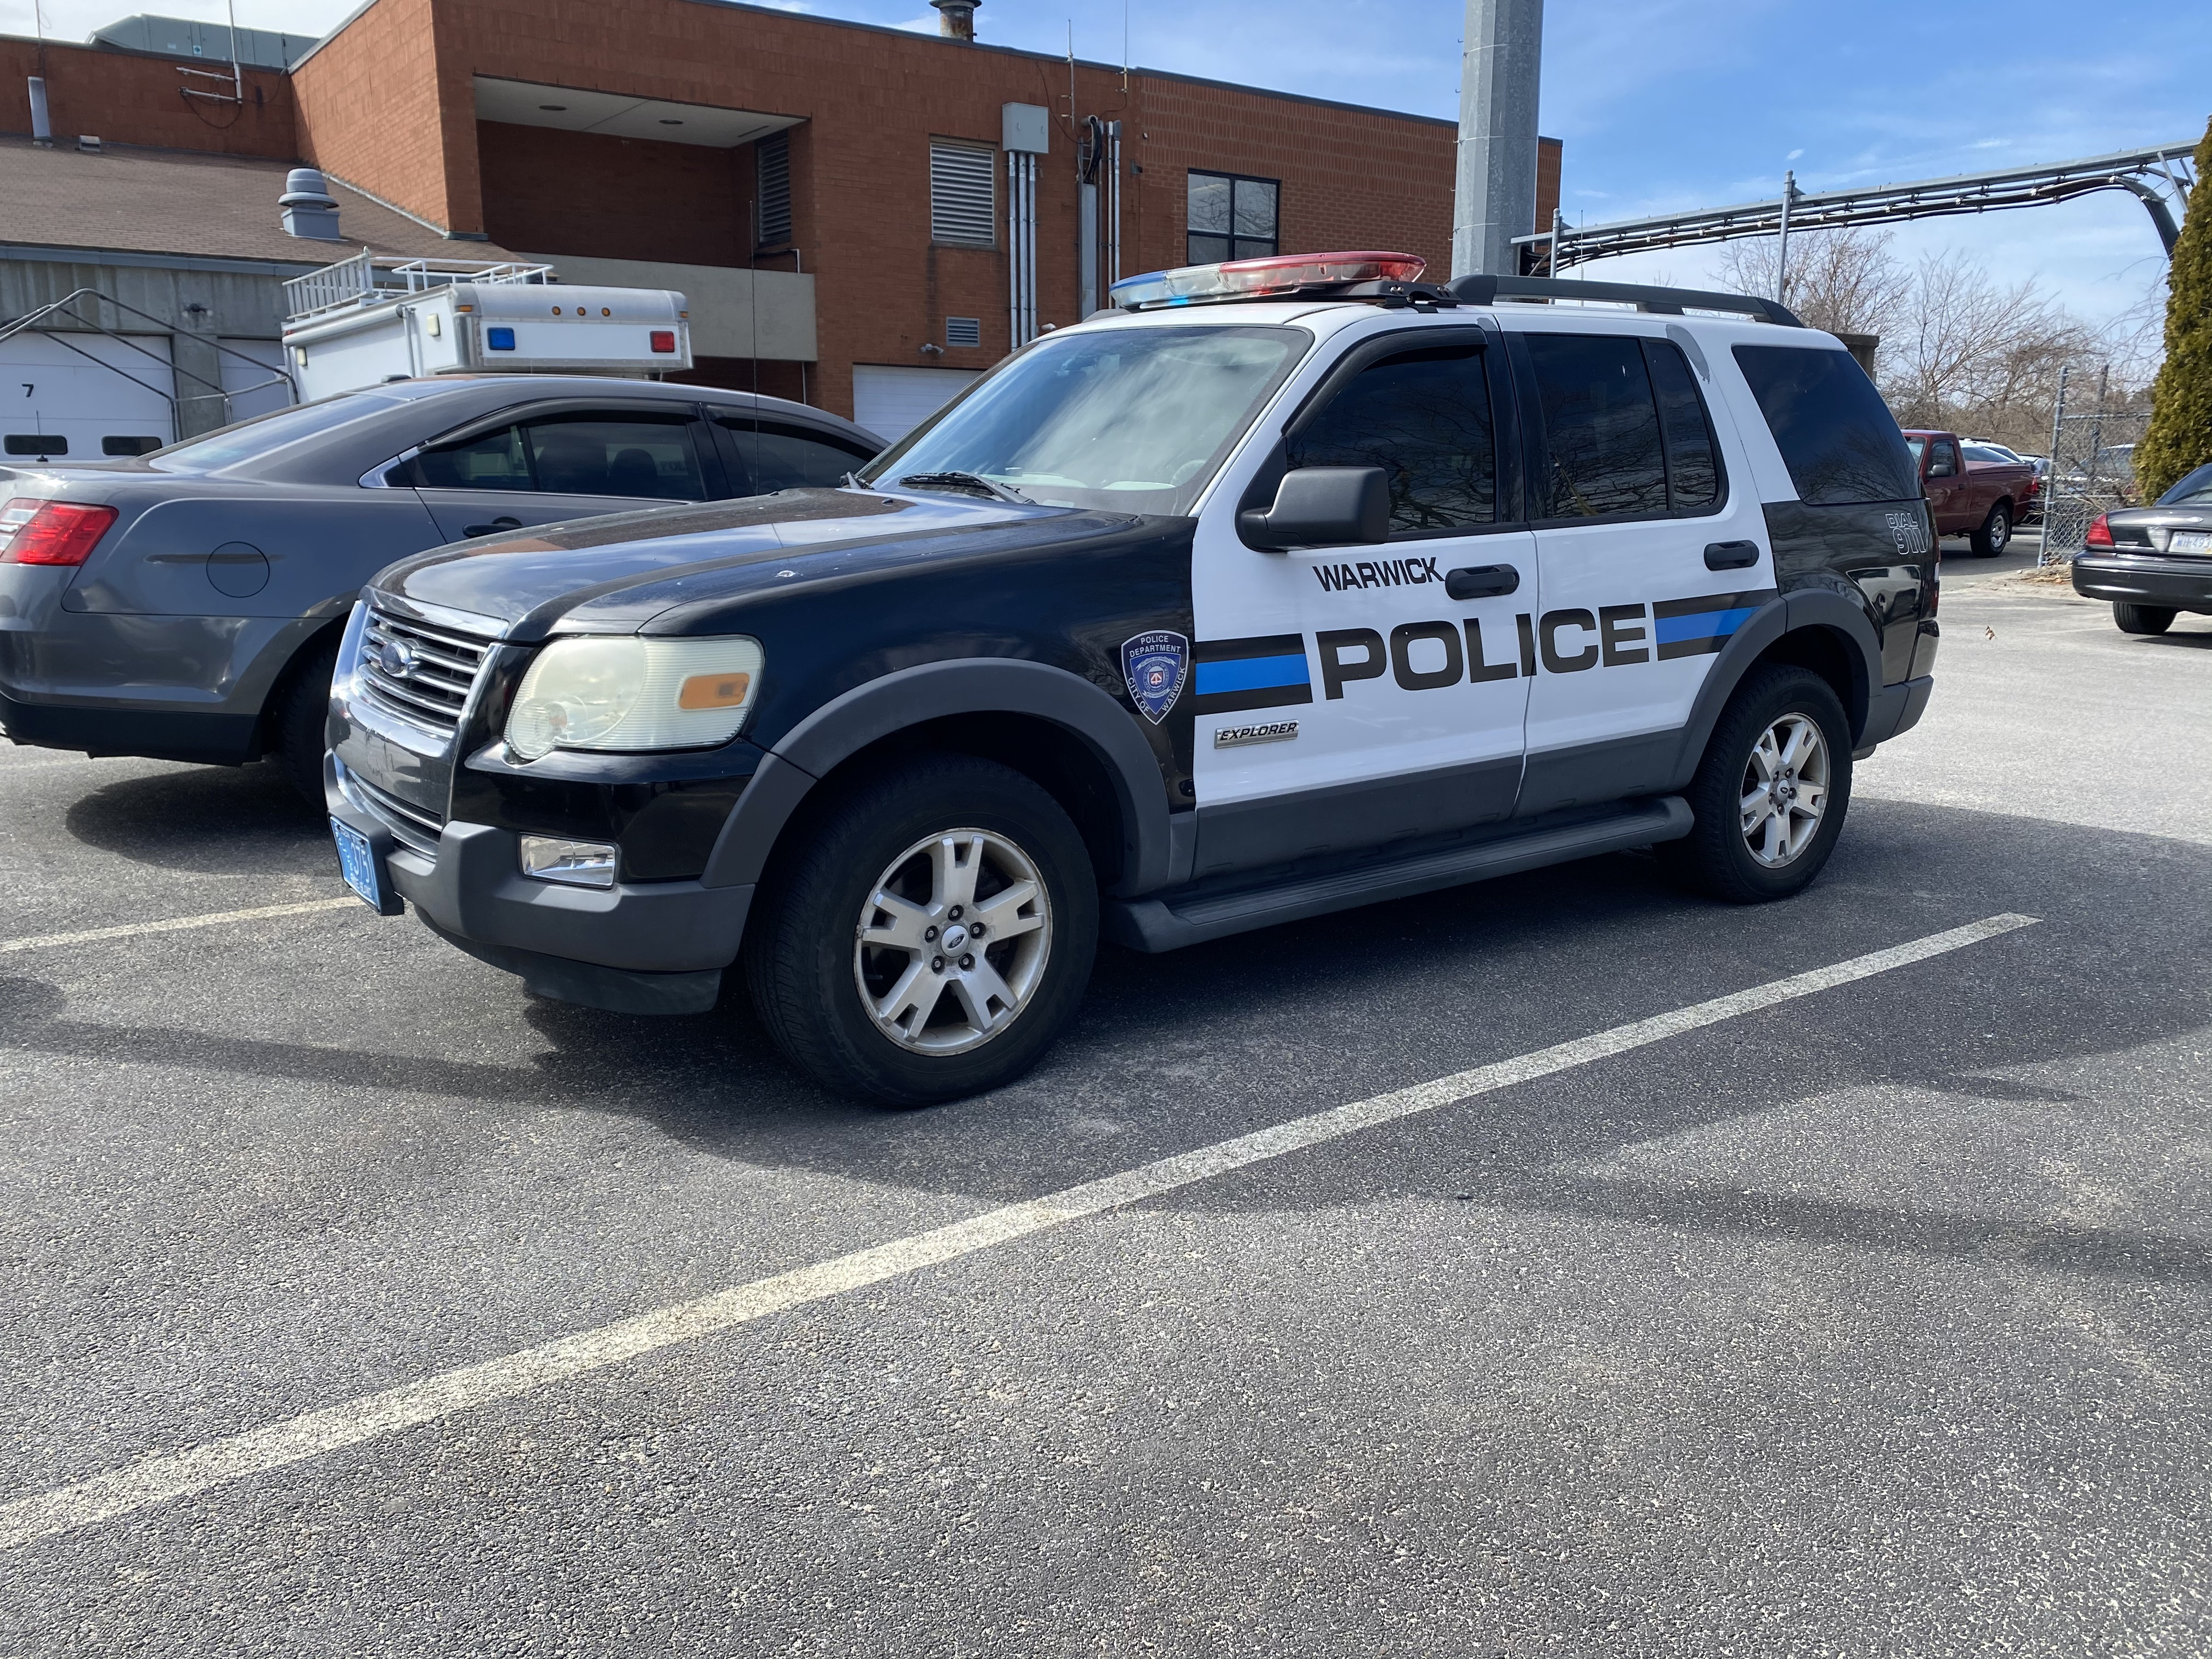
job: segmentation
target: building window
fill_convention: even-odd
[[[1188,174],[1188,263],[1194,264],[1269,256],[1278,252],[1279,181],[1194,170]]]
[[[995,244],[994,185],[996,150],[982,146],[933,140],[930,148],[931,234],[933,242],[988,247]]]
[[[793,229],[788,133],[781,131],[756,143],[757,183],[757,246],[763,248],[784,246],[792,241]]]
[[[945,343],[948,348],[975,348],[981,345],[981,319],[948,316],[945,319]]]

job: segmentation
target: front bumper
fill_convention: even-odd
[[[2212,560],[2178,559],[2148,556],[2082,554],[2072,561],[2072,581],[2076,592],[2092,599],[2212,614]]]
[[[368,837],[398,891],[435,933],[477,958],[519,975],[538,994],[625,1013],[702,1012],[717,1000],[722,970],[734,959],[754,890],[750,885],[709,887],[695,879],[618,884],[607,890],[541,881],[521,874],[518,831],[458,820],[444,824],[433,854],[398,842],[386,823],[341,788],[334,760],[325,758],[325,796],[330,812]]]

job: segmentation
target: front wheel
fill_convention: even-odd
[[[1812,883],[1827,861],[1844,821],[1851,777],[1850,737],[1843,707],[1827,682],[1802,668],[1776,665],[1754,670],[1740,685],[1717,721],[1686,796],[1696,822],[1689,836],[1659,847],[1662,861],[1687,884],[1724,901],[1747,904],[1790,896]]]
[[[2115,602],[2113,605],[2114,621],[2121,632],[2138,635],[2158,635],[2167,632],[2178,613],[2174,609],[2148,606],[2124,602]]]
[[[2009,509],[2003,502],[1993,506],[1981,526],[1971,534],[1971,545],[1973,552],[1979,556],[1993,556],[2002,554],[2010,540],[2013,525]]]
[[[801,840],[769,870],[744,940],[744,969],[754,1006],[774,1041],[797,1067],[826,1089],[903,1107],[925,1104],[995,1088],[1026,1073],[1051,1045],[1082,998],[1097,948],[1098,908],[1095,874],[1079,833],[1054,798],[1026,776],[991,762],[957,754],[915,757],[846,790],[799,830]]]

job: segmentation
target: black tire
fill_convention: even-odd
[[[271,714],[270,734],[272,756],[290,786],[309,805],[319,807],[324,804],[323,765],[337,641],[334,638],[309,648],[293,665]]]
[[[1689,836],[1658,847],[1661,862],[1683,883],[1723,901],[1739,903],[1763,902],[1794,896],[1817,878],[1832,853],[1847,812],[1851,778],[1851,734],[1842,705],[1826,681],[1802,668],[1771,665],[1747,674],[1718,719],[1686,797],[1697,821]],[[1826,780],[1821,812],[1802,848],[1777,865],[1764,862],[1752,852],[1742,821],[1742,803],[1757,777],[1753,754],[1763,736],[1792,717],[1811,721],[1826,747]]]
[[[1053,1043],[1084,996],[1096,953],[1099,909],[1096,878],[1080,833],[1056,801],[1030,778],[994,763],[960,754],[917,756],[855,782],[798,823],[761,884],[741,952],[753,1006],[776,1045],[799,1070],[828,1091],[901,1107],[933,1103],[1003,1085],[1027,1072]],[[955,932],[943,905],[931,906],[929,855],[901,854],[952,830],[973,830],[990,841],[975,856],[988,871],[966,913],[969,922],[1012,885],[1006,873],[1024,858],[1045,897],[1043,927],[1029,927],[1020,939],[998,939],[954,959],[862,949],[860,928],[896,920],[889,911],[863,910],[896,860],[899,878],[884,884],[913,896],[920,869],[922,908],[944,925],[927,934],[940,944]],[[914,1013],[904,1040],[886,1033],[862,999],[863,972],[895,984],[902,969],[928,969],[931,962],[947,964],[919,982],[939,985],[928,1007]],[[1010,988],[1029,984],[1003,1029],[985,1032],[974,1018],[972,966],[977,957]],[[974,1042],[960,1051],[921,1052],[908,1042]],[[1025,917],[1009,916],[1008,928],[1036,921],[1034,904]]]
[[[2113,605],[2114,621],[2121,632],[2136,635],[2159,635],[2166,632],[2179,614],[2176,610],[2116,601]]]
[[[2011,538],[2013,522],[2009,507],[2005,502],[2001,501],[1994,505],[1980,526],[1971,533],[1970,543],[1973,554],[1981,556],[1995,556],[2002,553]]]

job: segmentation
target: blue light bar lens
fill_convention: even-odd
[[[494,326],[487,330],[486,337],[489,349],[510,351],[515,349],[515,336],[513,327]]]

